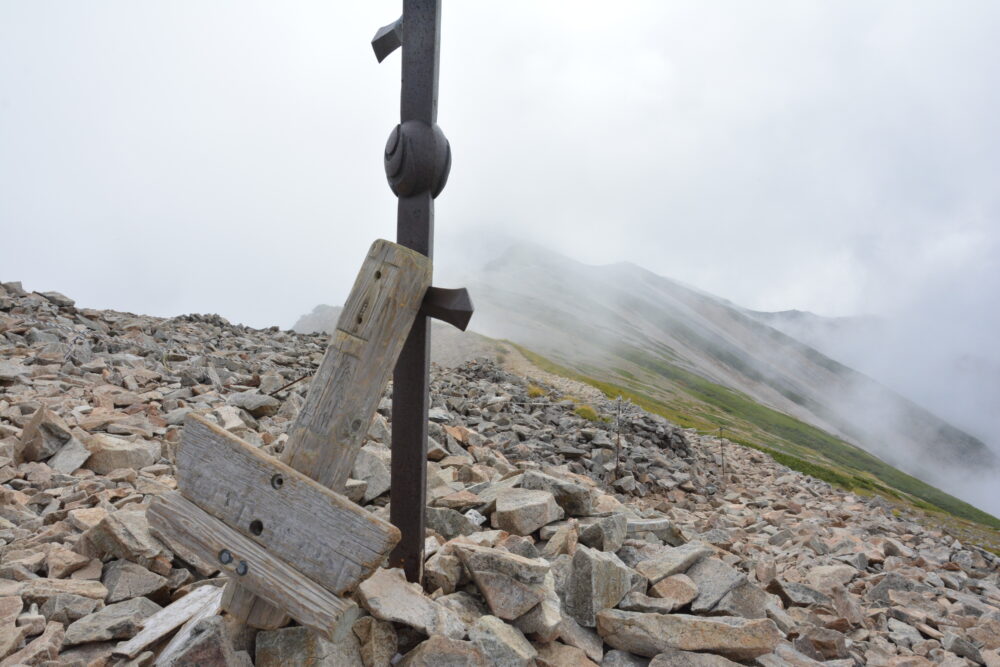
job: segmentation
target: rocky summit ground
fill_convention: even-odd
[[[213,565],[150,533],[144,510],[153,497],[176,487],[172,464],[186,414],[196,411],[270,454],[280,453],[327,338],[231,325],[219,316],[187,316],[168,319],[78,308],[61,293],[27,293],[15,282],[0,286],[0,667],[16,665],[593,665],[983,665],[1000,666],[1000,558],[894,513],[889,507],[784,468],[758,452],[679,428],[634,408],[617,419],[617,405],[588,397],[589,407],[540,382],[530,383],[486,361],[434,370],[429,461],[427,559],[424,586],[408,584],[399,570],[379,569],[351,594],[365,612],[341,641],[329,642],[298,626],[255,633],[218,612],[222,580]],[[352,498],[382,517],[388,514],[390,402],[383,400],[347,487]]]

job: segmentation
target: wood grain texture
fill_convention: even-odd
[[[157,667],[168,664],[171,660],[188,641],[193,633],[194,627],[200,621],[215,615],[221,611],[220,602],[222,590],[215,587],[210,587],[216,589],[207,603],[192,614],[177,633],[173,636],[159,654],[154,664]]]
[[[335,491],[342,491],[376,409],[431,280],[431,260],[416,252],[384,240],[378,240],[372,245],[342,312],[330,345],[312,382],[305,402],[290,433],[282,458],[287,464]]]
[[[185,421],[183,440],[177,452],[177,477],[179,492],[203,510],[267,549],[272,555],[337,595],[352,589],[375,570],[399,539],[399,530],[347,499],[278,461],[200,416],[190,414]]]
[[[212,606],[217,610],[222,593],[222,588],[210,585],[204,585],[196,588],[186,595],[142,621],[142,628],[139,633],[126,641],[120,642],[113,651],[114,654],[134,658],[145,649],[185,623],[205,607]]]
[[[320,367],[313,379],[305,402],[289,435],[282,457],[283,462],[337,492],[342,492],[376,409],[431,280],[432,266],[428,257],[404,247],[381,239],[372,244],[345,305]],[[256,628],[269,629],[280,627],[288,620],[283,613],[242,590],[235,581],[229,583],[224,600],[226,611]]]
[[[159,495],[150,505],[147,514],[153,534],[171,533],[185,540],[201,557],[219,562],[221,569],[232,577],[239,577],[240,584],[275,607],[286,611],[302,625],[310,628],[329,639],[334,639],[342,623],[352,624],[360,614],[354,602],[343,600],[288,565],[251,540],[225,525],[185,498],[178,491]],[[219,556],[224,549],[233,556],[230,562],[221,564]],[[245,574],[239,575],[238,569],[242,563],[246,564]]]
[[[264,600],[258,597],[250,590],[241,586],[234,580],[230,580],[224,588],[224,594],[222,600],[222,606],[228,614],[253,627],[260,630],[274,630],[286,625],[290,617],[282,610],[276,609]]]

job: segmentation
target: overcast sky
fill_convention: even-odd
[[[438,265],[461,265],[468,240],[528,238],[592,264],[628,260],[756,309],[806,309],[829,315],[875,313],[906,323],[906,350],[930,344],[946,366],[963,356],[1000,386],[1000,186],[1000,3],[967,1],[555,2],[444,0],[439,122],[453,145],[453,174],[437,205]],[[368,43],[377,28],[399,16],[400,2],[95,1],[0,0],[0,280],[22,280],[28,289],[62,291],[83,305],[155,314],[216,311],[236,322],[287,327],[317,303],[341,303],[370,241],[394,235],[395,202],[383,179],[381,149],[398,116],[399,54],[377,65]],[[933,369],[920,372],[924,390],[941,386]]]

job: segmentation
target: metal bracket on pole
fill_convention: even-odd
[[[420,309],[419,314],[446,322],[465,332],[474,311],[473,305],[467,289],[463,288],[453,289],[447,289],[435,287],[430,287],[425,296]]]
[[[389,55],[402,45],[402,16],[394,22],[383,27],[378,30],[372,40],[372,46],[379,64]]]

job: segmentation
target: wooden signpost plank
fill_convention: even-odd
[[[213,605],[217,610],[222,592],[219,587],[212,585],[205,585],[196,588],[189,593],[142,621],[142,630],[130,639],[120,642],[113,650],[114,655],[134,658],[148,647],[175,630],[204,609]]]
[[[182,495],[232,528],[248,536],[302,574],[336,594],[352,589],[375,570],[399,539],[399,530],[347,499],[199,416],[189,415],[185,422],[183,445],[177,454],[177,477]]]
[[[153,666],[158,667],[170,665],[177,653],[187,644],[194,632],[195,626],[202,620],[221,613],[221,606],[222,590],[213,586],[214,594],[210,596],[209,600],[193,614],[188,619],[160,652]]]
[[[377,241],[373,246],[340,316],[331,344],[315,377],[282,456],[283,462],[338,492],[343,489],[408,333],[412,326],[431,281],[431,261],[421,254],[387,241]]]
[[[302,624],[329,639],[333,639],[344,627],[348,627],[361,615],[355,603],[341,598],[305,576],[250,538],[231,528],[186,499],[178,492],[169,492],[159,496],[146,512],[152,526],[155,521],[157,532],[185,542],[202,558],[215,560],[226,573],[237,578],[250,590],[273,606],[286,612]]]
[[[432,265],[430,259],[408,248],[379,239],[372,246],[338,321],[337,327],[283,452],[282,461],[336,491],[342,491],[397,359],[431,282]],[[227,587],[224,603],[228,611],[258,628],[275,628],[285,624],[287,617],[278,610],[235,589],[232,581]]]

